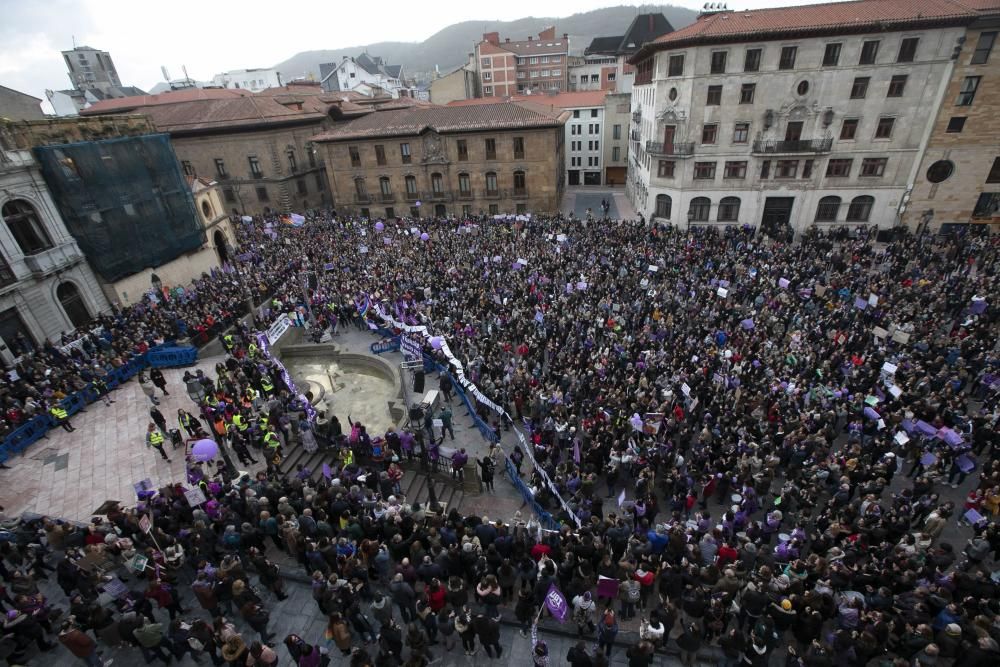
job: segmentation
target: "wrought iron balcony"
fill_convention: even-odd
[[[817,139],[781,140],[763,140],[759,139],[754,141],[752,153],[814,153],[829,152],[832,147],[832,137]]]
[[[407,192],[403,195],[405,200],[411,202],[417,201],[419,198],[419,194],[416,192]]]
[[[355,203],[362,204],[368,204],[372,203],[372,198],[370,194],[364,193],[357,193],[356,191],[354,198]]]
[[[396,198],[394,193],[379,193],[379,201],[382,203],[390,203],[394,202]]]
[[[512,198],[517,199],[523,199],[528,197],[528,192],[527,188],[513,188],[511,191]]]
[[[457,195],[457,199],[462,200],[472,200],[474,197],[472,190],[459,190]]]
[[[666,144],[662,142],[650,141],[646,141],[646,152],[652,155],[665,155],[688,156],[694,154],[694,143],[678,143]]]
[[[450,191],[444,190],[433,190],[424,192],[423,199],[427,201],[448,201],[451,199],[451,195]]]
[[[488,199],[499,199],[501,196],[501,191],[498,189],[495,190],[488,189],[480,191],[480,197]]]

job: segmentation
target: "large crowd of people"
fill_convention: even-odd
[[[134,643],[148,660],[207,653],[215,664],[273,664],[284,649],[301,665],[315,665],[342,650],[352,665],[422,665],[457,647],[503,659],[498,620],[506,607],[527,634],[553,583],[570,602],[572,625],[584,641],[566,655],[550,655],[544,638],[532,646],[534,664],[603,665],[615,650],[626,651],[630,665],[652,665],[664,647],[690,665],[707,652],[726,665],[993,665],[1000,662],[1000,597],[995,573],[1000,544],[996,519],[1000,497],[997,243],[993,237],[895,234],[879,243],[873,230],[810,232],[790,243],[760,236],[751,227],[688,231],[624,221],[584,222],[562,218],[374,221],[318,216],[300,228],[264,218],[241,224],[242,261],[186,292],[188,302],[149,301],[102,323],[111,334],[78,358],[78,370],[107,362],[208,316],[227,323],[225,293],[234,304],[251,291],[269,295],[258,320],[292,312],[321,332],[369,325],[359,313],[370,303],[444,338],[468,379],[507,413],[478,408],[501,436],[494,457],[510,456],[540,504],[563,526],[547,532],[523,517],[440,516],[403,499],[395,460],[423,450],[421,431],[379,434],[330,418],[319,433],[241,325],[223,340],[228,355],[214,373],[186,377],[200,412],[178,417],[191,438],[212,433],[243,462],[264,456],[269,467],[251,480],[234,481],[223,466],[191,464],[187,482],[201,487],[207,501],[192,508],[178,484],[80,530],[45,520],[41,545],[29,530],[4,551],[10,646],[47,648],[58,627],[33,581],[55,562],[72,618],[57,635],[75,654],[97,665],[93,643]],[[268,632],[268,597],[285,595],[281,574],[267,556],[283,550],[308,572],[318,613],[329,619],[324,637],[288,636],[281,650]],[[37,352],[8,387],[7,404],[18,408],[85,376],[68,363],[54,381],[41,369],[59,360],[51,348]],[[99,604],[103,575],[138,555],[148,557],[142,594],[123,592],[112,609]],[[317,480],[310,470],[283,473],[280,462],[290,447],[336,446],[339,461]],[[639,616],[638,636],[623,647],[619,627]],[[155,517],[148,537],[138,525],[143,514]],[[153,605],[164,609],[170,623],[159,624]],[[512,431],[528,434],[527,452]]]

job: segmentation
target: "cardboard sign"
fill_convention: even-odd
[[[137,572],[143,572],[146,568],[148,561],[148,557],[142,554],[136,554],[129,563],[129,567],[133,570]]]
[[[184,494],[189,506],[193,508],[206,502],[206,498],[201,487],[196,486],[189,489],[185,489]]]
[[[885,362],[882,367],[881,371],[887,374],[892,375],[896,372],[898,368],[896,365],[889,362]]]
[[[721,298],[726,298],[728,294],[728,290],[726,288],[718,287],[717,292],[718,296],[723,297]]]
[[[139,521],[139,526],[142,531],[143,532],[148,534],[151,531],[152,523],[148,515],[143,515]]]
[[[908,343],[910,338],[910,334],[902,331],[896,330],[892,335],[892,340],[899,343],[904,344]]]

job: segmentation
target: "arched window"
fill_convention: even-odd
[[[415,177],[411,175],[407,175],[404,180],[407,197],[410,199],[417,199],[417,188],[416,181]]]
[[[517,170],[513,172],[513,187],[515,196],[526,194],[526,181],[525,172],[522,170]]]
[[[738,197],[725,197],[720,200],[717,215],[717,221],[734,222],[738,220],[741,201]]]
[[[697,197],[691,200],[689,210],[689,221],[696,222],[704,222],[709,220],[711,204],[710,198],[702,197]]]
[[[460,173],[458,176],[459,192],[461,196],[471,196],[471,180],[468,173]]]
[[[204,218],[207,222],[212,220],[213,215],[213,211],[212,207],[210,203],[207,199],[203,199],[201,204],[201,208],[202,212]]]
[[[11,200],[3,205],[2,215],[5,222],[23,254],[28,255],[34,255],[52,247],[53,244],[44,226],[41,222],[34,207],[29,203],[23,200]]]
[[[64,282],[59,284],[56,290],[56,295],[63,309],[74,328],[80,328],[86,326],[92,319],[88,309],[81,294],[75,284],[68,282]]]
[[[366,197],[367,193],[365,181],[364,177],[355,178],[354,182],[356,194],[358,198],[362,198]]]
[[[868,222],[875,201],[873,196],[864,195],[856,197],[852,200],[849,206],[846,218],[848,222]]]
[[[672,211],[672,200],[669,195],[661,194],[656,196],[656,200],[655,217],[667,219],[670,219]]]
[[[444,189],[443,184],[443,176],[439,173],[436,172],[431,174],[431,179],[432,191],[434,195],[439,195],[443,194]]]
[[[836,221],[839,214],[839,209],[841,205],[841,198],[837,196],[825,196],[819,200],[815,217],[815,222],[832,222]]]
[[[383,196],[390,196],[392,192],[391,187],[390,179],[387,177],[379,177],[379,183],[380,191]]]
[[[487,196],[497,196],[499,192],[497,177],[496,172],[488,172],[485,174],[486,190]]]

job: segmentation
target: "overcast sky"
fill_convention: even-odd
[[[543,6],[546,16],[563,16],[617,4],[640,5],[633,0],[506,0],[501,3],[483,3],[464,0],[435,0],[426,3],[409,0],[386,0],[381,2],[282,0],[214,0],[0,0],[0,84],[45,99],[44,89],[63,89],[71,86],[59,51],[72,48],[74,35],[77,44],[110,51],[123,84],[148,90],[161,80],[160,65],[165,65],[173,78],[180,78],[183,64],[191,77],[202,81],[229,69],[271,66],[302,50],[346,48],[378,41],[421,41],[449,24],[467,20],[511,20],[537,14]],[[731,9],[759,8],[776,5],[809,4],[811,0],[729,0]],[[700,10],[704,0],[676,0],[672,4]],[[624,28],[609,25],[609,31]]]

